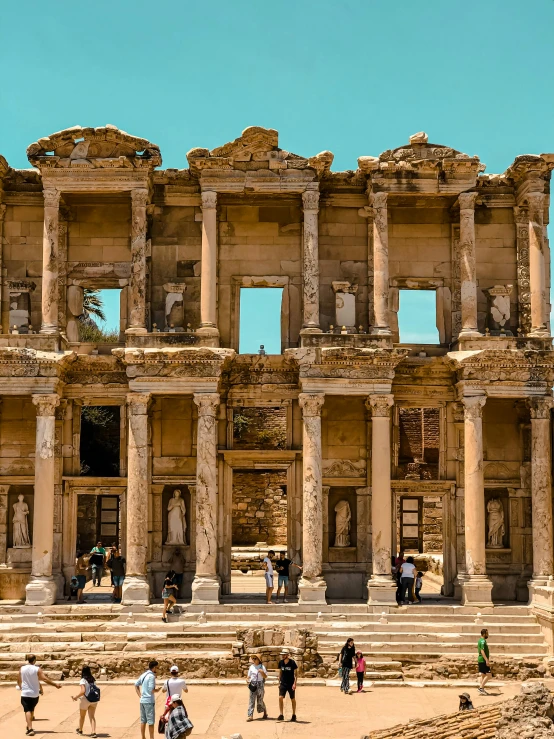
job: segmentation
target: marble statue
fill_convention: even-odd
[[[166,545],[186,545],[186,508],[185,503],[181,495],[181,490],[176,489],[173,493],[173,497],[170,500],[167,507],[168,515],[168,521]]]
[[[504,516],[504,509],[500,498],[491,498],[487,504],[487,508],[488,518],[487,516],[488,529],[487,546],[490,548],[503,548],[503,538],[505,533]]]
[[[24,497],[21,493],[18,497],[18,502],[13,505],[14,515],[12,520],[13,526],[13,548],[27,548],[31,546],[28,523],[29,509],[27,503],[24,502]]]
[[[350,547],[350,542],[351,512],[349,503],[345,500],[339,501],[335,507],[336,519],[335,547]]]

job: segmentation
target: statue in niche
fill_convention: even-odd
[[[334,546],[337,547],[350,547],[351,512],[349,503],[345,500],[340,500],[335,507],[336,521],[335,541]]]
[[[185,503],[181,495],[181,490],[176,489],[173,493],[173,497],[170,500],[167,507],[168,515],[168,521],[166,545],[186,545],[186,508]]]
[[[13,526],[13,548],[27,548],[31,546],[28,523],[29,509],[27,504],[24,500],[24,497],[21,493],[18,497],[18,502],[13,505],[14,515],[12,520]]]
[[[500,498],[491,498],[487,504],[488,522],[488,527],[487,548],[503,548],[503,539],[505,534],[504,515],[504,509]]]

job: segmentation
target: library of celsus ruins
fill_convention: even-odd
[[[398,552],[411,553],[441,585],[442,594],[478,608],[505,601],[532,602],[545,620],[554,621],[551,419],[554,353],[550,334],[548,216],[550,176],[554,154],[518,156],[504,174],[487,174],[479,158],[433,143],[421,132],[377,156],[361,155],[356,170],[333,172],[331,152],[293,154],[281,148],[276,130],[253,127],[217,149],[191,148],[181,169],[163,169],[160,148],[110,125],[99,128],[73,127],[38,140],[27,148],[30,169],[15,169],[0,155],[0,598],[43,607],[63,599],[75,569],[76,551],[89,551],[99,541],[120,543],[128,564],[122,604],[143,606],[160,597],[164,576],[178,548],[184,560],[183,597],[195,604],[213,604],[232,594],[231,575],[247,552],[285,551],[301,568],[291,569],[291,590],[301,604],[318,606],[334,599],[395,605],[391,561]],[[241,297],[250,289],[280,290],[281,353],[240,353]],[[436,305],[436,344],[407,342],[399,329],[399,307],[408,291],[426,291]],[[89,290],[118,290],[121,328],[110,344],[81,333]]]

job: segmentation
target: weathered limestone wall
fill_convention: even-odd
[[[330,470],[330,476],[345,477],[364,477],[367,455],[367,430],[366,411],[363,397],[326,396],[322,414],[322,442],[323,476]],[[355,467],[346,475],[345,470],[340,467],[332,469],[334,463],[339,460],[350,460]]]
[[[32,476],[34,472],[36,412],[30,397],[7,396],[2,399],[0,415],[0,472],[4,475],[25,475]]]
[[[89,196],[84,199],[68,198],[71,215],[68,232],[68,262],[103,262],[110,263],[129,262],[131,258],[130,240],[131,218],[131,207],[130,198],[125,196],[113,197]]]
[[[196,455],[195,440],[196,428],[195,413],[191,396],[177,396],[179,397],[157,398],[153,401],[151,413],[152,428],[153,475],[161,475],[194,476],[196,469]]]
[[[266,542],[270,545],[287,545],[287,496],[286,489],[287,479],[286,472],[250,472],[234,471],[233,477],[232,532],[232,546],[244,546],[253,545],[259,542]]]

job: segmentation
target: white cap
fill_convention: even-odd
[[[181,697],[179,694],[175,694],[171,696],[171,702],[181,701]]]
[[[178,666],[174,665],[170,668],[170,672],[179,672],[179,670]]]

